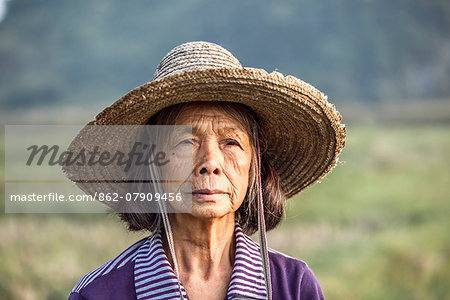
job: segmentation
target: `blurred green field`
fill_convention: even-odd
[[[318,278],[327,299],[450,299],[450,126],[360,126],[348,126],[348,139],[338,167],[322,181],[289,201],[286,219],[281,226],[269,234],[270,247],[306,261]],[[145,234],[128,233],[116,217],[108,215],[2,215],[0,219],[0,299],[65,299],[73,286],[82,275],[107,261]],[[2,184],[1,196],[3,201],[4,193]]]

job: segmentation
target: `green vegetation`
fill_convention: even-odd
[[[403,126],[381,127],[359,125],[349,127],[347,145],[341,157],[342,163],[319,184],[315,185],[295,198],[289,200],[287,217],[281,226],[269,234],[269,244],[272,248],[306,261],[316,274],[328,299],[450,299],[448,284],[450,277],[450,221],[448,217],[450,210],[449,194],[450,190],[450,126],[410,127]],[[128,233],[114,216],[102,215],[3,215],[0,219],[0,299],[63,299],[82,275],[112,258],[134,241],[142,238],[144,234]]]
[[[287,220],[274,236],[280,242],[281,250],[307,261],[317,275],[330,299],[450,299],[448,284],[450,280],[450,222],[448,217],[450,212],[450,127],[365,127],[349,127],[347,144],[340,160],[345,162],[318,184],[291,200]]]

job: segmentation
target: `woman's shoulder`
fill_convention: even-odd
[[[281,252],[275,250],[271,248],[268,248],[269,257],[271,261],[272,261],[278,265],[284,265],[287,267],[294,268],[299,271],[309,268],[306,262],[303,261],[299,259],[292,257]]]
[[[71,291],[69,299],[110,299],[109,296],[113,296],[113,298],[119,295],[125,295],[129,296],[130,292],[134,294],[134,277],[133,272],[135,259],[138,254],[141,247],[149,238],[144,238],[133,244],[114,258],[92,271],[82,276],[78,282]]]
[[[323,293],[319,283],[316,277],[306,262],[274,250],[269,248],[269,256],[273,294],[278,299],[324,299]]]

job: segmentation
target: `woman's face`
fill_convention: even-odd
[[[192,133],[187,133],[182,131],[173,133],[170,140],[171,153],[175,156],[183,157],[183,153],[192,153],[192,170],[185,170],[190,168],[178,163],[176,159],[163,170],[166,175],[175,171],[179,178],[179,173],[188,171],[187,177],[192,184],[192,213],[195,217],[206,218],[218,218],[236,211],[244,200],[249,184],[249,173],[252,156],[252,150],[249,137],[243,125],[234,118],[220,109],[220,104],[204,103],[193,103],[186,105],[177,120],[176,125],[192,125]]]

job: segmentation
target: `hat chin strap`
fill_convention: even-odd
[[[175,253],[173,235],[169,220],[166,206],[165,201],[158,201],[158,204],[162,219],[163,224],[165,231],[171,257],[173,262],[173,266],[174,272],[177,278],[177,282],[179,290],[180,296],[180,300],[184,300],[180,281],[178,265]],[[161,195],[163,193],[163,189],[159,180],[156,180],[159,178],[155,169],[154,164],[149,163],[150,174],[153,179],[155,191]],[[161,226],[158,226],[158,232],[161,233]],[[161,218],[157,221],[161,222]]]
[[[258,218],[258,226],[260,246],[260,252],[263,263],[265,284],[266,290],[267,299],[272,300],[271,278],[269,264],[268,250],[266,234],[266,230],[264,212],[264,206],[262,190],[261,169],[261,157],[259,141],[257,137],[256,142],[257,146],[258,164]]]
[[[165,201],[158,201],[159,203],[159,207],[161,212],[163,223],[165,230],[170,252],[170,256],[172,257],[174,272],[177,278],[177,282],[180,294],[180,299],[183,300],[183,295],[179,278],[180,278],[179,274],[178,265],[175,253],[173,238],[173,235],[170,224],[165,203],[162,203]]]
[[[268,252],[264,211],[264,207],[262,190],[261,169],[261,157],[259,139],[256,139],[258,164],[258,178],[257,182],[258,186],[258,200],[257,204],[258,214],[258,227],[260,246],[260,252],[263,264],[266,293],[268,300],[272,299],[271,279],[270,270]],[[180,294],[180,299],[183,299],[183,295],[179,278],[178,264],[176,258],[174,246],[173,236],[167,212],[167,208],[164,201],[158,201],[167,240],[174,267],[174,271],[176,276]],[[155,189],[158,193],[162,193],[162,188],[160,182],[156,179]],[[149,164],[152,178],[158,178],[156,175],[153,164]]]

